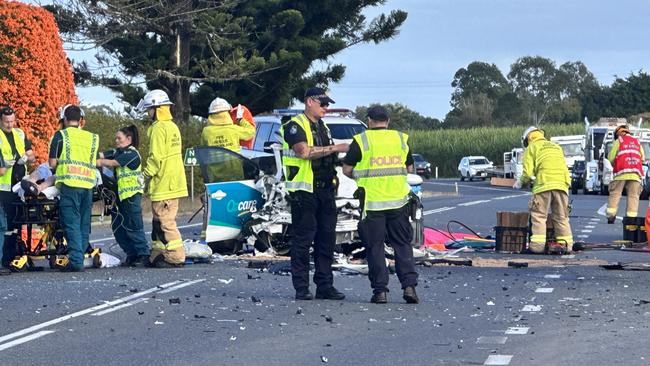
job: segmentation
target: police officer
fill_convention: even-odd
[[[569,221],[569,212],[568,189],[571,182],[562,148],[556,143],[546,140],[543,131],[532,125],[522,134],[522,144],[525,149],[523,160],[523,174],[515,183],[513,187],[519,189],[532,182],[531,177],[535,177],[532,190],[533,195],[529,203],[530,214],[532,223],[529,250],[534,253],[540,254],[546,251],[546,224],[549,206],[552,212],[551,216],[556,234],[556,239],[559,244],[566,245],[566,251],[571,253],[573,246],[573,238]]]
[[[0,108],[0,128],[2,132],[0,135],[0,150],[6,171],[0,178],[0,201],[4,214],[0,213],[0,255],[1,263],[0,268],[4,267],[8,269],[10,261],[15,257],[16,235],[14,231],[16,228],[13,223],[16,213],[16,209],[14,204],[18,199],[18,195],[12,192],[11,187],[20,181],[26,174],[26,170],[25,165],[35,160],[31,142],[22,130],[14,126],[16,121],[15,111],[9,106]],[[3,235],[7,232],[11,232],[11,235]]]
[[[313,296],[309,289],[309,250],[313,241],[315,272],[313,280],[316,285],[316,298],[323,299],[342,300],[346,296],[333,287],[332,265],[334,248],[336,239],[335,230],[337,215],[335,200],[337,185],[335,166],[336,153],[348,151],[348,144],[333,145],[329,130],[322,120],[329,105],[334,102],[322,88],[309,88],[304,95],[305,111],[294,117],[283,126],[283,166],[285,178],[285,186],[290,194],[293,236],[291,242],[291,268],[293,285],[296,291],[295,298],[299,300],[311,300]]]
[[[182,141],[180,132],[177,125],[173,121],[170,107],[173,103],[169,99],[168,95],[163,90],[155,89],[146,94],[135,108],[142,112],[146,112],[152,123],[146,131],[150,142],[149,151],[143,173],[145,179],[149,179],[148,192],[152,205],[152,245],[150,259],[152,265],[159,268],[176,267],[182,266],[185,261],[185,253],[181,235],[177,227],[176,218],[178,210],[179,198],[188,196],[187,185],[182,158]]]
[[[386,109],[380,106],[375,106],[368,109],[367,115],[369,130],[355,136],[349,151],[343,161],[343,174],[356,180],[359,187],[362,206],[362,219],[359,224],[359,234],[364,245],[369,269],[369,277],[373,291],[372,303],[387,303],[389,273],[386,266],[384,244],[386,239],[394,250],[396,263],[395,267],[403,290],[403,299],[408,303],[420,303],[415,290],[418,277],[415,267],[411,243],[413,234],[409,219],[410,211],[408,203],[410,189],[407,182],[407,172],[412,172],[414,162],[408,144],[408,135],[398,131],[388,129],[389,115]]]
[[[83,270],[84,255],[89,244],[89,237],[91,226],[92,192],[96,178],[96,161],[99,145],[99,136],[81,129],[82,117],[82,111],[77,105],[67,105],[61,109],[60,115],[63,120],[63,129],[57,131],[50,141],[49,160],[50,168],[55,169],[56,185],[60,193],[59,201],[60,221],[68,248],[68,264],[60,270],[68,272],[77,272]]]
[[[609,184],[609,196],[606,212],[608,224],[614,224],[619,203],[623,189],[627,191],[627,200],[626,217],[637,217],[638,212],[639,200],[642,188],[641,184],[641,180],[644,175],[643,171],[644,151],[637,138],[631,135],[628,126],[622,125],[615,129],[615,138],[607,158],[612,163],[614,180]]]

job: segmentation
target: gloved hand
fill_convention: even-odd
[[[14,166],[16,162],[14,159],[10,159],[12,160],[6,160],[5,162],[5,166],[6,168],[10,168]]]
[[[28,156],[26,154],[22,156],[21,156],[19,160],[17,161],[16,162],[17,165],[24,165],[26,164],[28,160]]]
[[[513,186],[514,189],[520,189],[522,188],[522,184],[521,180],[516,180],[516,181]]]

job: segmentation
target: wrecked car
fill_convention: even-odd
[[[256,252],[267,252],[286,256],[290,250],[289,242],[291,238],[291,219],[290,206],[287,200],[288,196],[282,177],[280,146],[276,145],[272,149],[273,153],[262,152],[243,149],[238,153],[219,147],[195,147],[195,154],[205,184],[202,237],[215,252],[232,254],[254,248]],[[357,231],[357,226],[361,216],[358,199],[354,198],[354,193],[357,189],[356,183],[342,174],[340,166],[337,170],[340,183],[337,193],[336,203],[338,211],[338,218],[336,228],[336,251],[348,254],[361,246]],[[412,187],[413,195],[413,212],[412,219],[415,231],[414,246],[422,245],[422,212],[419,194],[422,178],[409,173],[409,183]]]

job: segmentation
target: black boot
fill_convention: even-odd
[[[404,289],[403,296],[403,298],[407,303],[412,304],[417,304],[419,303],[419,299],[416,293],[415,288],[414,286],[409,286]]]
[[[370,301],[371,303],[378,304],[383,304],[387,303],[387,296],[386,292],[377,292],[379,293],[374,293]]]
[[[310,292],[308,288],[304,288],[306,289],[302,289],[296,290],[295,299],[298,300],[313,300],[313,296],[311,292]]]
[[[318,299],[339,300],[341,300],[345,299],[345,295],[332,286],[324,289],[318,288],[317,287],[316,296],[314,296]]]

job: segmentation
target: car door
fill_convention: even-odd
[[[465,176],[466,176],[467,168],[467,158],[462,158],[460,163],[459,165],[459,169],[460,175]]]

